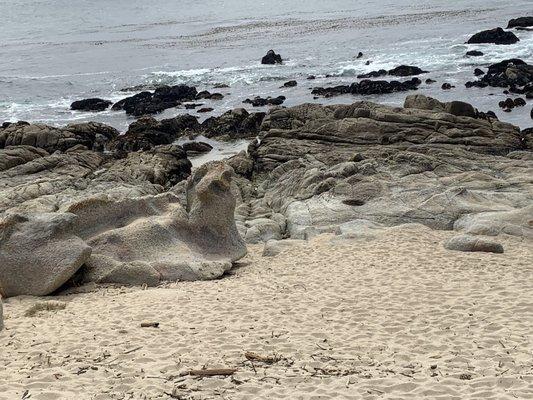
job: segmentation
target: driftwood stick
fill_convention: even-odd
[[[195,376],[205,377],[214,376],[228,376],[232,375],[239,370],[232,368],[220,368],[218,369],[210,369],[192,370],[187,373],[188,375]]]

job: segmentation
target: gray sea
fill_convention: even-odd
[[[532,103],[508,113],[501,112],[497,104],[506,97],[499,88],[465,89],[464,82],[474,79],[473,69],[512,57],[533,61],[533,32],[515,32],[522,41],[512,46],[464,45],[470,35],[480,30],[506,25],[508,19],[533,13],[533,0],[276,0],[260,1],[226,0],[67,0],[0,0],[0,122],[22,120],[60,125],[75,121],[101,120],[124,131],[132,120],[122,112],[85,113],[69,111],[71,101],[89,97],[101,97],[115,101],[133,93],[124,91],[134,86],[183,83],[226,94],[223,100],[202,102],[215,108],[211,116],[242,105],[243,99],[256,95],[269,96],[286,95],[286,106],[305,102],[348,103],[362,99],[351,95],[327,99],[313,99],[309,89],[313,86],[329,86],[354,81],[356,75],[382,68],[388,69],[403,64],[415,65],[431,72],[422,77],[436,79],[438,84],[421,86],[419,92],[431,95],[445,101],[456,99],[471,102],[482,111],[493,110],[503,119],[525,128],[533,124],[529,115]],[[262,66],[259,59],[271,48],[283,56],[285,64],[276,66]],[[401,105],[407,93],[365,97],[386,104]],[[190,111],[178,108],[164,111],[158,118],[168,117]],[[481,49],[486,55],[478,58],[465,58],[465,51]],[[298,81],[298,87],[279,89],[283,82],[294,79]],[[455,90],[443,91],[439,86],[444,82],[455,84]],[[220,83],[229,84],[228,89],[214,90],[213,86]],[[304,79],[310,74],[318,76],[314,82]],[[359,51],[365,53],[363,58],[355,59]]]

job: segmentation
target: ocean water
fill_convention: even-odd
[[[431,72],[420,77],[437,79],[438,84],[421,86],[419,92],[447,101],[455,99],[469,101],[482,111],[494,110],[501,119],[525,128],[533,125],[529,115],[533,102],[510,113],[501,112],[497,103],[506,97],[499,88],[464,88],[464,82],[474,79],[473,69],[516,56],[533,63],[533,32],[515,32],[522,41],[512,46],[464,45],[470,35],[480,30],[506,25],[508,19],[533,13],[533,0],[290,0],[248,1],[226,0],[154,0],[150,2],[135,0],[0,0],[0,122],[22,120],[61,125],[72,122],[93,120],[108,123],[123,131],[133,119],[122,112],[85,113],[69,111],[71,101],[89,97],[101,97],[115,101],[133,93],[124,90],[133,86],[183,83],[226,95],[221,101],[200,101],[216,110],[202,118],[242,106],[246,97],[286,95],[286,106],[308,102],[333,103],[349,103],[362,99],[352,95],[314,100],[310,92],[313,86],[328,86],[354,81],[356,75],[382,68],[388,69],[403,64],[415,65]],[[285,64],[276,66],[262,66],[259,59],[271,48],[283,56]],[[401,105],[408,92],[364,98],[386,104]],[[194,111],[174,108],[157,116],[163,118]],[[484,57],[464,58],[465,51],[479,49],[485,53]],[[298,80],[296,88],[279,88],[286,80]],[[444,81],[456,85],[455,90],[443,91],[440,86]],[[225,89],[212,89],[217,82],[231,85]],[[311,74],[318,76],[313,82],[304,79]],[[365,54],[363,58],[355,59],[359,50]]]

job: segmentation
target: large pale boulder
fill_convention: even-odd
[[[67,213],[41,213],[32,215],[8,214],[0,221],[0,296],[7,297],[21,295],[46,295],[57,289],[63,284],[88,260],[92,249],[81,239],[73,233],[73,227],[76,219],[75,215]]]
[[[70,206],[68,211],[78,216],[78,225],[74,232],[91,246],[93,252],[86,264],[85,281],[155,285],[162,281],[212,279],[220,276],[231,267],[232,263],[246,254],[246,247],[237,230],[234,219],[235,200],[229,189],[233,172],[231,168],[222,163],[210,163],[199,168],[187,181],[187,208],[182,208],[179,197],[169,192],[154,196],[116,200],[103,196],[86,199]]]

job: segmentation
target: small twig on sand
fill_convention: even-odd
[[[139,347],[129,350],[121,354],[125,355],[128,354],[129,354],[138,350],[142,348],[144,346],[139,346]]]
[[[252,352],[246,352],[245,354],[245,358],[249,361],[254,362],[252,361],[267,363],[267,364],[271,364],[276,363],[282,359],[281,357],[277,355],[269,356],[263,356],[259,354]]]
[[[142,322],[141,325],[141,327],[145,328],[148,327],[158,328],[159,326],[159,322]]]

